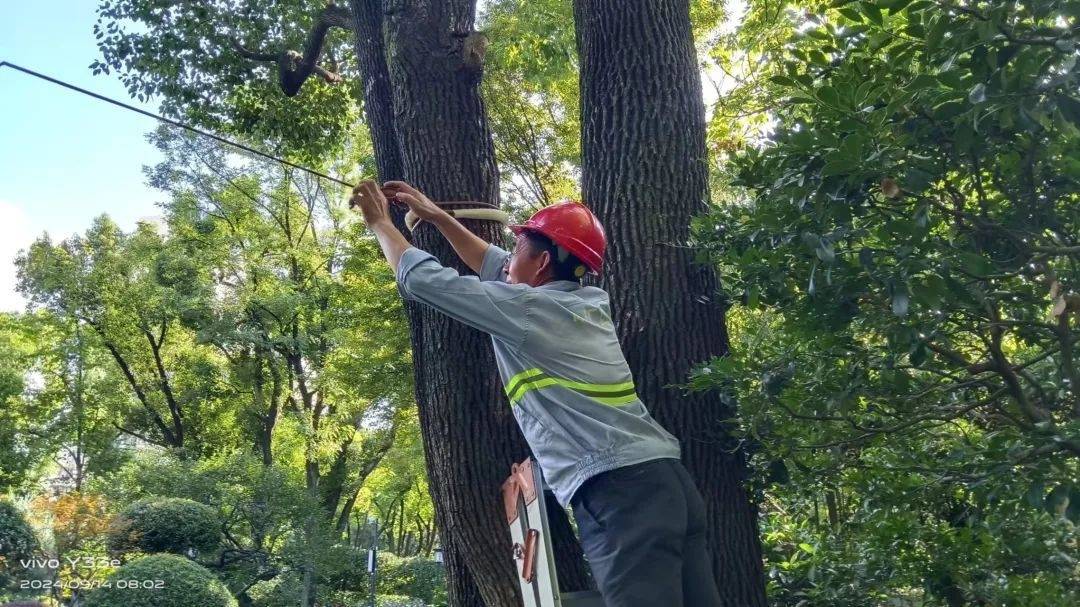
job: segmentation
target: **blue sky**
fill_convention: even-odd
[[[13,261],[18,252],[46,231],[56,240],[86,229],[97,215],[109,214],[125,228],[133,228],[137,220],[158,215],[156,204],[164,195],[145,186],[141,166],[158,162],[161,156],[143,137],[156,126],[155,121],[5,68],[0,70],[0,310],[20,310],[26,305],[14,290],[15,276]],[[130,103],[125,90],[115,76],[92,76],[87,66],[98,56],[93,34],[96,0],[53,0],[49,2],[4,2],[0,12],[0,58]]]

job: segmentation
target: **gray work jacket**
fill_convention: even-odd
[[[497,364],[513,413],[542,470],[544,478],[564,507],[585,480],[605,471],[655,459],[680,457],[680,443],[652,418],[636,394],[631,373],[621,349],[611,317],[608,294],[602,289],[569,281],[557,281],[536,287],[505,282],[504,263],[510,253],[493,245],[486,251],[479,279],[442,266],[431,254],[409,247],[400,260],[397,278],[402,297],[427,304],[447,315],[491,335]]]

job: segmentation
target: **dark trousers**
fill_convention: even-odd
[[[592,477],[578,489],[571,501],[583,548],[606,607],[714,607],[721,604],[705,541],[705,507],[702,497],[681,462],[674,459],[660,459],[617,469]]]

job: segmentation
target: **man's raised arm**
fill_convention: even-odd
[[[457,254],[468,267],[478,274],[480,274],[485,254],[490,244],[471,232],[453,217],[430,200],[422,193],[405,182],[397,181],[388,181],[383,186],[383,191],[387,197],[405,204],[421,219],[429,222],[436,226],[452,246]]]

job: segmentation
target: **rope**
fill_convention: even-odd
[[[507,224],[509,220],[509,215],[488,203],[476,201],[446,201],[435,203],[439,207],[443,208],[453,217],[460,219],[471,219],[497,222],[503,225]],[[414,231],[416,226],[423,220],[411,210],[405,216],[405,225],[410,231]],[[459,206],[466,205],[480,208],[446,209],[445,207]]]
[[[23,73],[91,97],[185,130],[207,137],[219,142],[250,153],[308,173],[350,188],[355,187],[355,185],[315,170],[272,155],[249,146],[226,139],[222,137],[198,128],[142,109],[88,90],[58,79],[6,61],[0,61],[0,69],[8,67]]]
[[[22,73],[68,89],[176,127],[207,137],[221,143],[350,188],[354,189],[355,185],[315,170],[272,155],[249,146],[239,143],[179,121],[162,116],[61,80],[7,61],[0,61],[0,69],[8,67]],[[471,219],[493,221],[506,225],[510,216],[488,203],[473,201],[450,201],[437,203],[440,207],[462,205],[481,207],[448,211],[450,215],[460,219]],[[408,229],[412,231],[421,219],[410,211],[405,218]]]

